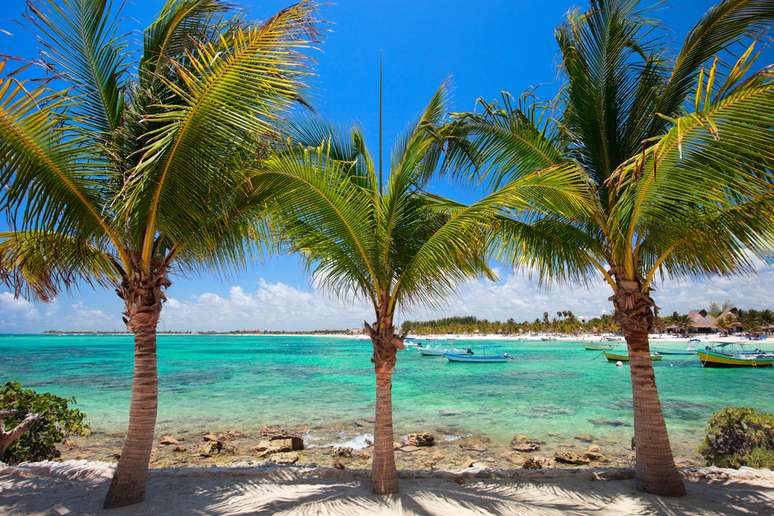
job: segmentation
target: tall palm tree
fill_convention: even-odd
[[[488,242],[485,226],[503,204],[517,211],[523,204],[523,196],[541,197],[541,204],[579,204],[584,200],[562,195],[564,191],[574,192],[580,186],[578,173],[562,169],[552,173],[526,175],[502,190],[468,207],[424,192],[428,181],[440,161],[445,141],[454,136],[440,131],[446,109],[446,89],[441,87],[417,121],[397,143],[391,155],[389,175],[383,185],[358,128],[345,133],[315,119],[298,123],[289,131],[294,136],[289,148],[265,161],[254,177],[256,186],[274,192],[275,218],[292,249],[301,253],[318,282],[340,296],[358,296],[373,307],[375,321],[364,326],[371,339],[376,380],[376,394],[372,486],[377,495],[398,492],[398,481],[393,450],[392,381],[398,350],[403,349],[403,339],[393,323],[397,311],[419,305],[432,305],[454,290],[458,282],[477,275],[493,277],[484,256]]]
[[[648,332],[653,328],[656,304],[651,296],[653,281],[660,272],[672,278],[710,273],[725,274],[752,270],[751,256],[772,254],[772,181],[774,94],[770,68],[749,74],[755,51],[752,44],[734,64],[711,59],[723,51],[735,52],[740,39],[765,26],[774,16],[774,3],[762,0],[726,0],[709,10],[688,35],[678,54],[671,60],[652,24],[634,0],[592,0],[588,12],[573,11],[556,31],[566,82],[555,102],[542,103],[529,94],[515,102],[505,94],[503,106],[485,103],[483,112],[463,115],[454,123],[465,125],[478,152],[479,173],[494,189],[529,174],[574,166],[588,178],[584,190],[596,200],[592,215],[543,214],[529,218],[514,218],[503,222],[501,256],[538,270],[543,280],[585,282],[602,278],[611,288],[616,321],[623,329],[631,359],[630,368],[634,405],[637,480],[643,490],[663,495],[684,495],[684,485],[674,464],[649,353]]]
[[[125,305],[124,322],[135,337],[134,374],[127,437],[104,505],[111,508],[143,500],[157,411],[156,328],[172,271],[238,263],[257,250],[245,240],[265,233],[255,217],[260,208],[259,195],[250,185],[249,172],[276,131],[278,117],[298,101],[308,67],[303,51],[316,36],[315,4],[307,2],[296,3],[262,23],[249,23],[233,15],[221,0],[169,0],[145,32],[144,49],[135,71],[130,70],[125,41],[117,35],[117,11],[105,0],[54,0],[31,3],[29,15],[43,37],[42,58],[66,88],[58,92],[7,74],[0,81],[0,182],[4,187],[0,202],[14,231],[0,234],[0,277],[20,294],[30,294],[46,300],[78,281],[113,287]]]

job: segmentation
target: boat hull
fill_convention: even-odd
[[[692,356],[696,354],[696,351],[673,351],[659,350],[661,349],[657,350],[657,351],[659,355],[679,355]]]
[[[419,348],[420,353],[422,356],[435,357],[442,357],[449,353],[463,355],[465,350],[460,350],[438,349],[429,349]]]
[[[608,361],[615,362],[619,361],[626,362],[630,361],[630,358],[628,354],[624,354],[608,352],[606,351],[604,354]],[[651,354],[650,357],[652,361],[657,361],[662,360],[662,356],[655,354]]]
[[[501,355],[463,355],[448,353],[445,356],[449,362],[479,363],[499,363],[506,362],[510,359]]]
[[[613,345],[603,344],[590,344],[585,346],[585,350],[598,351],[610,350],[613,349]]]
[[[741,358],[720,353],[705,351],[700,351],[696,353],[704,367],[726,368],[735,367],[772,367],[774,364],[774,357],[756,358]]]

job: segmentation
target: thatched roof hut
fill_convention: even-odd
[[[719,328],[717,323],[717,319],[711,315],[706,310],[702,309],[700,310],[693,310],[688,313],[688,316],[690,320],[690,325],[691,331],[701,333],[709,333],[718,331]]]

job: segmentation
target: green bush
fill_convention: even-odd
[[[67,399],[48,393],[37,393],[30,389],[26,389],[16,382],[7,382],[0,389],[0,410],[17,410],[16,416],[5,418],[4,424],[6,432],[14,427],[24,419],[27,414],[35,413],[41,416],[21,437],[8,447],[0,460],[12,464],[24,461],[36,461],[52,459],[60,455],[55,445],[62,442],[68,435],[88,435],[89,428],[85,421],[85,414],[67,405],[76,402],[74,398]]]
[[[709,420],[704,441],[699,450],[709,465],[734,468],[745,466],[774,469],[774,414],[763,412],[750,408],[738,408],[728,407],[714,414]]]

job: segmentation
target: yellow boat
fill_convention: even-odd
[[[698,351],[697,355],[704,367],[772,367],[774,364],[774,356],[765,354],[755,355],[738,354],[734,355],[707,350],[703,351]]]
[[[604,354],[608,361],[615,362],[619,361],[624,362],[628,362],[630,359],[629,355],[627,354],[615,352],[605,351]],[[662,356],[657,353],[651,353],[650,357],[652,361],[657,361],[662,360]]]

